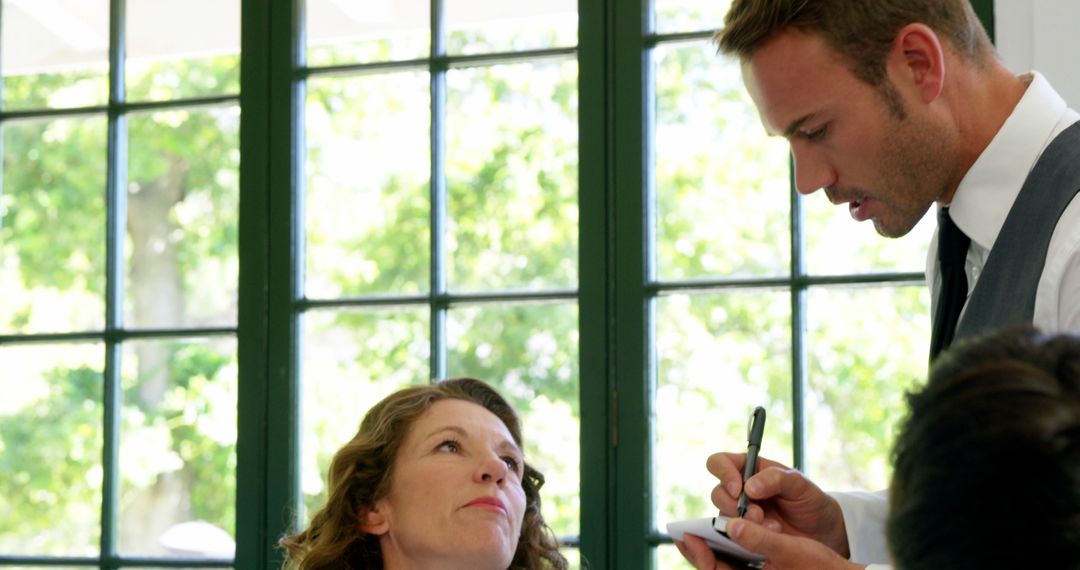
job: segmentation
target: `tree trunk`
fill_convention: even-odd
[[[129,189],[127,230],[130,240],[130,265],[127,283],[129,328],[145,329],[170,328],[184,325],[185,307],[183,281],[178,254],[179,231],[171,215],[173,208],[183,199],[188,165],[185,160],[173,157],[165,175],[150,181],[133,181]],[[154,484],[146,488],[130,490],[125,496],[120,523],[120,546],[123,553],[166,554],[158,543],[158,537],[171,525],[191,519],[190,485],[182,470],[160,474]],[[126,402],[150,413],[157,410],[170,386],[173,349],[165,343],[157,341],[135,342],[138,377],[137,402]]]

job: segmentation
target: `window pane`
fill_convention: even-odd
[[[655,15],[655,25],[657,33],[670,33],[717,30],[723,27],[723,20],[729,8],[731,0],[653,0]]]
[[[102,499],[103,393],[104,348],[99,344],[0,345],[0,390],[4,395],[0,400],[0,500],[0,553],[22,555],[97,556],[100,544],[100,508]]]
[[[308,151],[306,205],[306,296],[320,298],[374,294],[414,293],[429,290],[430,260],[430,110],[429,77],[427,73],[399,73],[342,79],[333,78],[309,80],[306,119]]]
[[[707,459],[712,453],[745,449],[747,422],[755,405],[767,408],[768,420],[761,455],[790,465],[792,456],[792,412],[791,387],[790,294],[786,291],[740,291],[721,294],[671,295],[657,300],[656,360],[658,364],[654,427],[655,431],[654,454],[657,528],[664,533],[668,521],[711,516],[715,513],[709,494],[718,481],[704,468]]]
[[[366,0],[362,2],[354,0],[306,0],[306,12],[307,64],[311,66],[417,59],[428,55],[430,48],[430,11],[429,0]]]
[[[305,527],[312,511],[324,505],[326,498],[326,473],[334,453],[354,436],[364,415],[377,402],[399,388],[428,382],[430,378],[429,312],[428,308],[397,307],[390,309],[308,312],[303,316],[302,387],[302,436],[301,448],[303,501],[308,513],[300,515],[299,525]]]
[[[694,568],[678,551],[674,544],[660,544],[654,551],[653,568],[664,570],[693,570]],[[713,516],[711,515],[701,515],[704,516]]]
[[[507,2],[500,0],[452,0],[444,3],[447,32],[447,53],[452,54],[471,54],[575,46],[577,42],[577,3],[573,0],[547,0],[543,2]]]
[[[568,564],[568,570],[579,570],[582,568],[581,559],[581,554],[579,548],[563,547],[559,550],[567,560]]]
[[[546,476],[542,495],[542,506],[545,519],[558,536],[578,534],[580,506],[579,491],[580,408],[578,398],[579,392],[577,306],[573,304],[536,304],[516,305],[504,304],[452,308],[447,317],[448,359],[448,376],[472,376],[493,384],[518,412],[522,420],[526,459]]]
[[[239,109],[235,107],[203,109],[176,109],[129,116],[130,149],[128,174],[126,319],[129,326],[143,328],[226,325],[236,324],[238,267],[237,256],[238,207],[238,137]]]
[[[4,566],[4,570],[39,570],[44,567],[48,568],[50,570],[85,570],[88,568],[94,568],[94,566],[61,566],[50,564],[46,566],[37,565],[25,566]]]
[[[448,286],[456,290],[489,290],[512,288],[576,287],[577,279],[577,194],[578,178],[576,61],[551,63],[519,64],[457,70],[448,72],[448,189],[449,193]]]
[[[126,0],[126,51],[127,95],[130,100],[159,100],[239,92],[240,0]]]
[[[742,84],[738,62],[716,57],[712,44],[698,43],[687,45],[663,45],[653,52],[656,69],[656,199],[657,267],[661,279],[678,280],[712,277],[787,275],[790,261],[788,149],[785,140],[767,138]]]
[[[0,300],[0,334],[98,330],[104,327],[105,253],[106,124],[103,116],[88,118],[9,122],[3,125],[3,179],[0,191]]]
[[[47,107],[54,108],[99,105],[107,102],[108,86],[107,78],[109,38],[109,0],[2,0],[1,53],[0,68],[3,74],[3,105],[6,110]]]
[[[811,290],[808,301],[809,347],[809,388],[806,399],[808,426],[807,472],[821,487],[833,490],[857,489],[872,490],[886,488],[891,471],[888,455],[895,435],[896,424],[905,413],[904,393],[926,379],[930,329],[929,294],[924,286],[901,286],[897,287],[819,288]]]
[[[907,236],[897,239],[884,238],[877,234],[871,222],[857,223],[849,215],[847,205],[832,205],[821,192],[803,199],[806,219],[806,252],[808,272],[815,274],[844,274],[878,272],[924,272],[927,250],[936,225],[933,207]]]
[[[118,544],[122,553],[129,555],[227,558],[233,556],[235,529],[237,406],[237,372],[236,341],[231,338],[200,340],[159,340],[130,342],[124,345],[122,372],[123,399],[122,422],[119,456],[121,481]]]

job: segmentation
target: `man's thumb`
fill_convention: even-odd
[[[760,525],[742,518],[730,518],[725,530],[731,539],[749,551],[763,554],[770,558],[770,551],[777,547],[776,541],[784,538],[782,534],[770,531]]]

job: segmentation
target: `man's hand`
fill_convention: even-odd
[[[766,529],[796,538],[807,538],[827,546],[845,560],[850,554],[842,512],[838,503],[798,471],[764,458],[758,458],[758,472],[746,481],[746,491],[751,502],[744,519],[763,525]],[[711,493],[712,501],[724,515],[736,517],[737,502],[742,486],[742,470],[746,454],[718,453],[709,457],[706,468],[721,481]],[[756,550],[768,556],[767,552]]]
[[[749,550],[763,554],[767,559],[764,570],[803,570],[811,568],[815,570],[844,570],[863,569],[865,566],[848,561],[826,546],[808,538],[787,535],[772,531],[752,522],[733,518],[728,524],[727,531],[732,540]],[[687,534],[682,541],[676,541],[675,544],[684,557],[698,570],[735,570],[745,566],[738,566],[718,560],[703,539]]]

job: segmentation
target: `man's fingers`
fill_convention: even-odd
[[[742,482],[742,469],[746,456],[742,454],[723,452],[711,455],[707,460],[706,466],[710,473],[719,479],[721,483],[718,487],[723,489],[732,498],[736,500],[741,490]]]
[[[727,533],[734,541],[750,551],[760,553],[768,559],[768,567],[780,570],[812,568],[816,570],[864,568],[842,558],[828,546],[808,538],[798,537],[771,531],[762,526],[743,519],[731,519],[727,526]]]
[[[763,554],[770,558],[771,551],[775,548],[777,537],[783,538],[783,535],[772,532],[755,523],[740,519],[730,519],[727,524],[726,531],[730,538],[748,550]]]
[[[749,498],[756,500],[763,500],[778,496],[788,499],[795,499],[800,498],[810,490],[810,483],[799,471],[783,467],[771,467],[760,471],[746,482],[746,491]]]
[[[778,520],[771,518],[765,518],[761,521],[756,521],[767,529],[773,532],[781,532],[783,528],[782,524]],[[754,520],[753,518],[748,520]]]
[[[689,534],[685,534],[682,541],[675,541],[676,546],[684,557],[698,570],[735,570],[727,564],[717,560],[711,549],[704,540],[699,537]]]

